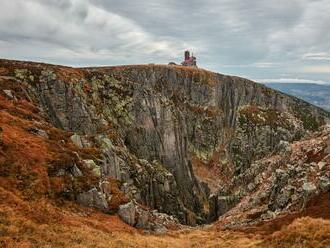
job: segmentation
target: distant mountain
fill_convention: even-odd
[[[267,86],[274,89],[282,92],[302,99],[317,106],[321,107],[329,111],[330,111],[330,85],[325,85],[309,83],[265,83]]]

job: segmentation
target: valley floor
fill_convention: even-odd
[[[221,226],[216,225],[205,227],[200,227],[195,229],[173,230],[164,235],[146,234],[125,224],[116,216],[103,214],[91,209],[78,206],[70,202],[52,202],[46,199],[39,199],[35,201],[26,201],[0,187],[0,247],[7,247],[127,247],[247,247],[330,247],[330,220],[319,218],[303,217],[297,218],[287,225],[283,225],[278,221],[253,227],[243,230],[220,230]]]

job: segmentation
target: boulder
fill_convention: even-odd
[[[77,202],[82,205],[88,207],[92,207],[100,210],[104,212],[108,211],[109,209],[107,201],[103,193],[99,192],[98,192],[96,188],[93,188],[87,192],[82,193],[77,196]]]
[[[97,177],[100,177],[101,175],[101,170],[99,166],[93,161],[95,160],[88,159],[86,160],[82,160],[83,163],[87,168],[91,170],[93,175]]]
[[[326,192],[330,190],[330,178],[325,176],[321,176],[320,179],[320,189],[324,192]]]
[[[294,191],[294,190],[290,185],[287,187],[282,189],[280,193],[276,198],[275,202],[276,208],[278,208],[282,209],[286,207],[287,206]]]
[[[317,190],[316,186],[312,183],[311,182],[308,182],[304,183],[302,187],[305,192],[307,193],[311,193]]]
[[[49,137],[46,131],[45,131],[41,129],[38,129],[37,127],[36,134],[37,135],[44,138],[48,139]]]
[[[50,138],[49,137],[46,131],[33,126],[32,127],[28,127],[27,130],[32,133],[39,136],[44,138],[46,139]]]
[[[282,155],[285,156],[290,155],[292,152],[291,144],[287,141],[281,140],[278,145],[277,144],[276,151],[277,153]]]
[[[3,90],[3,91],[8,99],[13,100],[15,99],[15,97],[12,92],[11,90]]]
[[[179,221],[172,216],[168,215],[164,213],[160,213],[156,210],[150,210],[140,205],[134,201],[130,201],[130,202],[119,206],[118,214],[121,219],[126,223],[132,226],[146,230],[150,231],[156,234],[162,234],[167,232],[167,226],[179,226]]]
[[[70,171],[71,169],[71,173],[74,177],[78,177],[83,176],[83,174],[79,168],[78,168],[76,164],[75,164],[71,167]]]
[[[321,161],[317,164],[320,171],[321,169],[322,171],[323,167],[328,163]]]
[[[324,151],[325,154],[330,154],[330,137],[328,137],[326,141],[326,147]]]
[[[129,203],[122,205],[119,206],[118,214],[121,219],[126,223],[132,226],[135,226],[136,222],[136,210],[135,205],[131,200]]]
[[[150,227],[150,213],[147,211],[143,209],[139,208],[137,208],[138,216],[137,220],[136,227],[145,229],[149,229]]]
[[[73,143],[80,148],[89,147],[91,147],[91,145],[89,141],[83,136],[76,134],[75,134],[70,137],[70,138]]]
[[[168,230],[166,227],[162,225],[156,225],[158,224],[154,225],[154,226],[152,230],[155,234],[165,234]]]

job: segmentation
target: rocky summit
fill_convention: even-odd
[[[296,98],[243,78],[224,75],[196,68],[171,65],[138,65],[103,67],[75,68],[30,62],[0,60],[0,242],[6,247],[17,247],[24,244],[37,247],[50,245],[45,240],[41,241],[40,236],[46,236],[55,247],[76,245],[91,237],[83,235],[77,228],[83,226],[99,237],[118,230],[128,236],[137,229],[152,234],[132,243],[115,243],[116,235],[112,234],[114,244],[130,247],[159,246],[183,247],[181,239],[199,237],[201,244],[217,245],[220,239],[226,239],[224,232],[232,232],[232,242],[240,242],[239,246],[247,245],[249,238],[253,246],[275,247],[288,238],[274,235],[274,231],[290,232],[281,230],[303,222],[312,229],[322,221],[322,226],[330,228],[327,206],[330,201],[330,139],[329,112]],[[56,230],[76,233],[78,241],[69,235],[65,241],[53,241]],[[329,231],[320,235],[325,248],[329,243]],[[41,233],[38,226],[47,226],[54,234]],[[24,226],[30,231],[33,238],[23,236]],[[251,233],[270,236],[248,237]],[[192,231],[190,226],[204,225]],[[189,248],[199,243],[186,243]],[[93,246],[103,246],[89,240]],[[300,241],[310,237],[299,236]],[[109,236],[100,239],[108,240]]]

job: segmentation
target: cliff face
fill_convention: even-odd
[[[241,196],[227,186],[237,184],[237,178],[250,169],[253,162],[271,154],[276,154],[284,142],[292,142],[317,129],[329,119],[329,113],[300,100],[267,88],[246,79],[218,74],[199,69],[155,65],[73,69],[66,67],[1,60],[0,65],[0,74],[3,79],[14,80],[31,101],[39,105],[52,123],[58,128],[76,133],[71,138],[72,142],[81,148],[96,148],[100,150],[100,156],[84,163],[99,179],[99,184],[94,191],[79,193],[75,198],[83,204],[96,207],[104,211],[108,211],[113,193],[107,189],[106,177],[118,180],[121,190],[129,199],[133,199],[142,204],[177,217],[183,223],[198,224],[213,220],[237,203]],[[219,203],[219,197],[225,197],[225,202]]]

